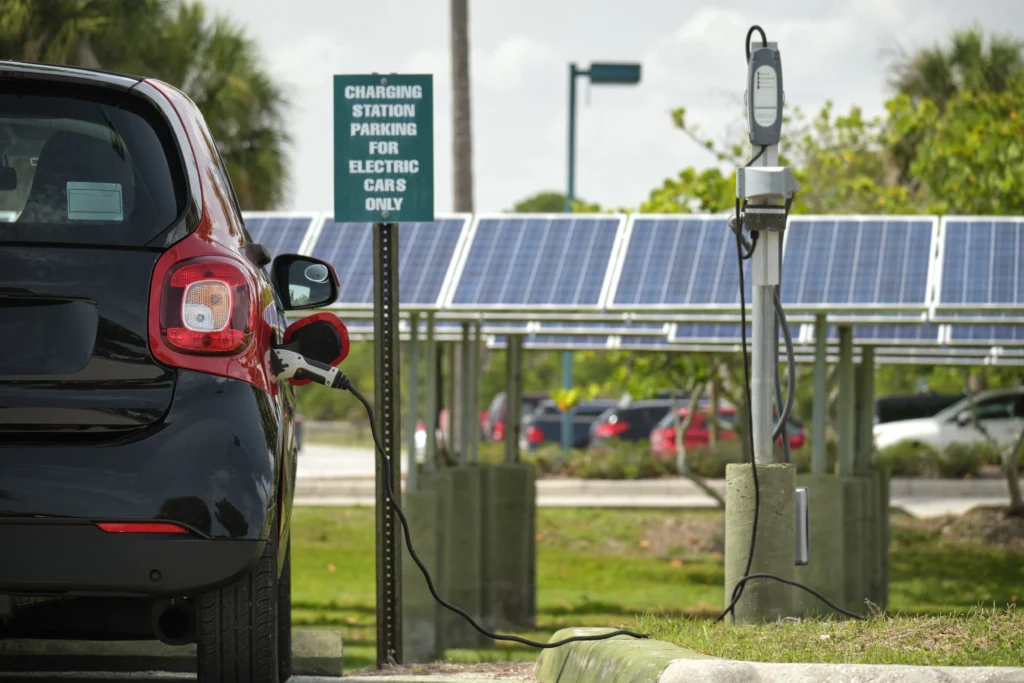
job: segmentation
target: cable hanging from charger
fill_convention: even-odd
[[[494,633],[479,625],[467,612],[443,599],[438,593],[426,567],[414,549],[407,518],[398,503],[392,486],[392,470],[393,464],[379,440],[373,408],[367,399],[352,385],[350,380],[339,371],[339,377],[335,385],[352,393],[363,406],[369,418],[371,435],[377,452],[382,460],[385,491],[402,527],[406,546],[412,559],[419,569],[425,580],[430,594],[438,604],[461,617],[472,627],[482,635],[492,640],[514,642],[538,649],[549,649],[575,642],[584,642],[605,640],[622,635],[640,639],[648,639],[647,635],[624,629],[620,629],[607,633],[589,636],[575,636],[557,641],[544,643],[512,635]]]

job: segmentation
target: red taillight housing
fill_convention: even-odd
[[[176,524],[170,523],[149,522],[133,523],[105,522],[98,522],[95,526],[104,531],[110,533],[158,534],[190,534],[188,530]]]
[[[665,428],[657,428],[651,431],[650,437],[651,447],[660,450],[675,450],[675,429],[670,426]]]
[[[627,431],[629,427],[629,423],[618,421],[613,423],[609,422],[603,423],[597,426],[595,430],[595,436],[603,438],[612,438],[620,436]]]
[[[492,430],[492,441],[502,441],[504,438],[505,429],[504,428],[504,424],[501,420],[494,423]]]
[[[198,258],[176,264],[169,269],[164,279],[161,295],[161,309],[160,328],[163,339],[172,349],[188,354],[234,354],[247,346],[252,336],[250,286],[240,267],[226,260],[213,258]]]
[[[529,425],[526,430],[526,438],[528,443],[532,445],[538,445],[544,441],[544,434],[539,428],[533,425]]]

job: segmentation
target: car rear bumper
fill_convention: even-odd
[[[12,593],[83,595],[129,595],[178,596],[195,595],[233,579],[251,568],[262,553],[266,542],[261,540],[219,540],[151,534],[108,533],[89,523],[21,523],[6,521],[0,524],[0,548],[4,548],[4,558],[0,565],[0,591]]]

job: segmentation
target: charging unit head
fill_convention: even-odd
[[[781,137],[784,98],[781,59],[779,51],[773,44],[752,47],[748,69],[747,94],[746,98],[749,139],[751,144],[761,146],[777,145]]]

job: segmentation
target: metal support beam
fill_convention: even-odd
[[[435,337],[435,319],[433,313],[428,313],[426,321],[426,347],[425,351],[426,363],[425,414],[424,418],[426,437],[424,460],[424,472],[434,472],[437,460],[437,443],[436,439],[439,389],[439,374],[438,352]]]
[[[471,324],[463,321],[462,328],[462,342],[460,346],[461,386],[459,411],[460,423],[460,456],[459,461],[461,465],[467,465],[471,460],[471,448],[472,438],[471,429],[475,411],[472,407],[472,353]]]
[[[448,457],[452,460],[457,454],[460,441],[460,413],[458,404],[460,391],[458,353],[458,342],[451,342],[444,345],[445,351],[448,384],[445,388],[445,407],[447,411],[447,427],[445,444],[447,448]]]
[[[506,390],[507,402],[505,414],[505,463],[516,463],[520,461],[519,447],[522,418],[521,414],[522,400],[522,337],[518,335],[511,335],[507,337],[506,362],[507,373],[506,382]]]
[[[391,464],[389,477],[394,501],[386,493],[385,478],[389,473],[385,471],[381,458],[376,458],[376,568],[377,608],[376,612],[377,658],[378,669],[392,663],[402,663],[401,549],[399,545],[398,521],[393,506],[400,505],[401,485],[400,394],[399,379],[398,240],[398,224],[374,224],[374,348],[376,416],[378,433],[385,456]]]
[[[815,474],[824,474],[828,472],[827,442],[827,398],[828,394],[827,371],[827,323],[826,316],[820,315],[815,317],[815,358],[813,374],[812,437],[811,472]]]
[[[482,435],[480,422],[477,414],[480,409],[480,404],[482,369],[481,363],[483,343],[482,324],[479,320],[474,323],[474,334],[472,360],[472,389],[471,393],[472,399],[471,403],[474,418],[472,422],[473,426],[471,444],[471,462],[479,462],[479,452]]]
[[[571,448],[573,444],[573,419],[571,411],[566,410],[562,415],[561,434],[561,445],[564,452],[568,452]],[[562,357],[562,368],[563,372],[562,385],[564,389],[569,390],[573,388],[574,379],[573,374],[573,353],[570,351],[564,351]]]
[[[868,346],[862,348],[856,394],[857,404],[857,451],[855,461],[855,466],[858,471],[866,471],[870,468],[873,449],[874,405],[875,401],[874,382],[874,347]]]
[[[407,464],[406,489],[409,493],[416,491],[418,486],[418,468],[417,464],[416,431],[418,420],[418,388],[419,351],[418,334],[419,316],[413,312],[410,316],[410,336],[408,344],[408,406],[406,418],[406,443],[407,451],[406,458]]]
[[[850,325],[839,326],[838,411],[838,472],[840,476],[853,476],[855,459],[854,455],[855,441],[855,384],[853,354],[853,331]]]

